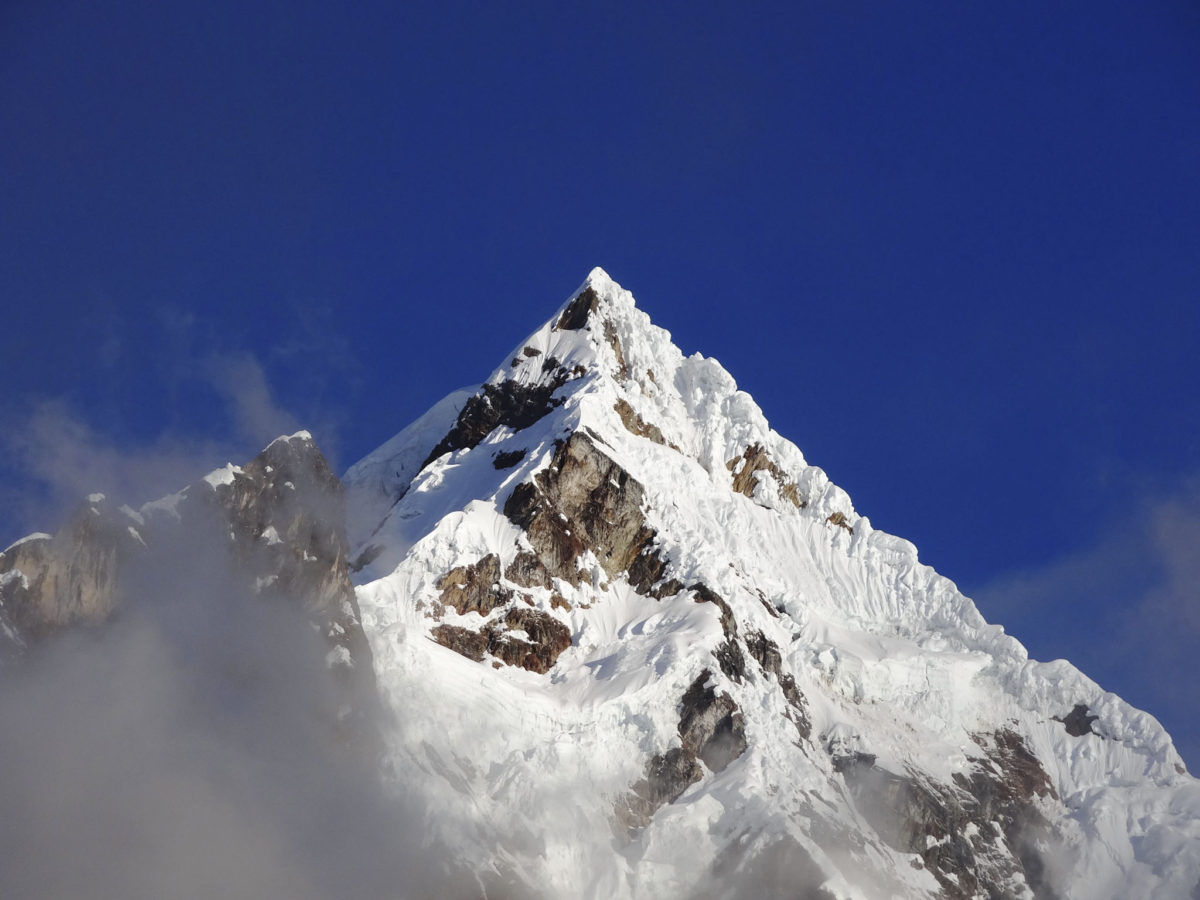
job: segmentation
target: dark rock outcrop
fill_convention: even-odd
[[[555,331],[570,330],[579,330],[587,325],[590,315],[599,305],[599,296],[593,288],[589,286],[581,291],[568,305],[553,327]]]
[[[1056,897],[1046,869],[1045,856],[1058,844],[1058,836],[1037,808],[1037,799],[1056,797],[1048,777],[1019,734],[1003,730],[974,738],[983,752],[968,775],[956,774],[953,786],[937,784],[914,770],[900,776],[877,766],[872,754],[857,752],[833,758],[834,770],[842,775],[858,810],[884,841],[903,852],[916,853],[938,882],[946,898],[1009,897],[1014,883],[1024,880],[1039,899]]]
[[[480,391],[468,399],[459,414],[453,427],[432,450],[422,464],[422,468],[446,453],[475,447],[496,428],[502,425],[518,430],[531,426],[562,403],[562,399],[553,397],[556,390],[577,374],[560,368],[552,368],[552,376],[531,384],[510,380],[495,384],[485,384]]]
[[[691,785],[703,778],[703,771],[694,754],[678,746],[653,757],[646,764],[644,777],[634,784],[630,791],[618,798],[614,810],[614,831],[620,838],[629,839],[633,833],[649,824],[655,812],[663,806],[673,802]]]
[[[496,453],[493,457],[493,465],[495,469],[502,470],[510,468],[518,464],[525,456],[527,451],[523,449],[510,451],[503,451]]]
[[[783,469],[774,461],[760,444],[755,443],[748,446],[741,455],[730,460],[725,464],[733,476],[732,485],[734,490],[752,499],[759,482],[759,473],[765,472],[772,476],[779,486],[780,494],[797,508],[804,508],[808,502],[800,496],[798,488]]]
[[[718,694],[710,684],[711,672],[704,670],[682,697],[679,732],[684,748],[703,760],[711,771],[720,772],[745,751],[747,744],[741,714],[733,700],[725,693]]]
[[[641,484],[599,449],[592,439],[579,430],[558,446],[549,466],[530,481],[517,485],[503,507],[505,515],[515,524],[522,528],[547,572],[577,585],[581,580],[577,560],[590,549],[610,578],[625,575],[637,590],[645,593],[661,579],[665,565],[652,548],[656,532],[646,524],[643,510],[644,490]]]
[[[804,696],[795,683],[794,677],[783,669],[782,656],[777,645],[760,631],[753,631],[745,637],[746,648],[750,655],[765,672],[774,675],[782,693],[792,709],[789,717],[797,729],[801,738],[808,739],[811,733],[811,722]]]
[[[512,592],[500,583],[500,562],[496,554],[490,554],[474,564],[452,569],[440,578],[435,586],[441,591],[440,601],[444,606],[454,608],[461,616],[474,611],[486,617],[495,609],[507,605],[513,598]]]
[[[490,622],[478,630],[447,624],[439,624],[433,628],[431,634],[438,643],[476,662],[482,662],[488,653],[504,664],[543,674],[552,668],[560,654],[571,645],[570,629],[550,614],[534,609],[516,607],[509,610],[502,620]],[[510,632],[524,632],[528,640],[515,636]]]
[[[614,812],[614,824],[617,834],[627,838],[637,829],[645,827],[659,808],[676,800],[690,785],[704,777],[699,760],[713,772],[721,772],[745,751],[747,744],[741,712],[727,693],[718,694],[710,682],[713,673],[706,669],[698,677],[681,698],[678,730],[681,746],[656,755],[647,762],[644,777],[632,786],[630,792],[618,799]]]
[[[1056,721],[1062,722],[1069,736],[1080,737],[1089,734],[1097,734],[1090,725],[1100,717],[1089,713],[1089,707],[1085,704],[1076,704],[1071,713],[1063,717],[1051,717]]]
[[[712,603],[721,610],[721,624],[725,639],[713,652],[723,673],[736,682],[741,683],[746,675],[746,663],[738,638],[737,624],[729,604],[717,593],[702,583],[696,583],[689,588],[694,594],[696,603]]]

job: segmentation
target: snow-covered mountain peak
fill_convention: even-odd
[[[791,442],[771,429],[760,408],[714,359],[684,355],[620,285],[598,269],[481,384],[455,391],[337,479],[307,432],[279,438],[244,465],[227,464],[175,494],[134,510],[94,495],[56,535],[34,535],[0,552],[0,663],[23,659],[39,640],[74,625],[100,626],[127,600],[122,585],[150,577],[144,610],[175,594],[177,568],[200,567],[197,616],[240,631],[264,603],[297,626],[308,693],[298,705],[373,766],[404,801],[405,827],[445,872],[395,889],[398,896],[632,898],[812,897],[827,900],[1022,898],[1179,900],[1200,897],[1200,792],[1159,724],[1062,661],[1039,664],[900,538],[877,531]],[[260,669],[252,641],[249,666],[217,664],[242,678]]]
[[[531,815],[566,791],[589,799],[566,804],[534,856],[516,848],[499,852],[524,883],[543,883],[559,896],[669,896],[691,890],[687,872],[652,863],[701,846],[718,858],[749,834],[759,835],[737,858],[762,860],[786,846],[789,856],[810,861],[828,896],[1099,896],[1113,883],[1162,898],[1200,872],[1200,843],[1165,872],[1145,856],[1146,823],[1200,839],[1200,799],[1162,727],[1064,663],[1038,664],[899,538],[877,531],[792,443],[773,431],[758,406],[714,359],[684,355],[607,273],[596,271],[476,389],[456,392],[347,472],[352,567],[382,686],[410,730],[396,747],[397,767],[423,764],[409,754],[415,731],[444,759],[466,745],[491,768],[457,767],[468,788],[431,789],[430,804],[462,810],[476,828],[504,830],[517,808]],[[452,722],[421,715],[420,704],[444,705],[448,694],[458,710]],[[833,833],[857,835],[858,851],[825,839]],[[1114,822],[1111,811],[1137,808],[1142,819]],[[618,853],[594,836],[613,828]],[[575,735],[564,758],[561,734]]]

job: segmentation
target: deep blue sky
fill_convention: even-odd
[[[1200,770],[1200,663],[1200,369],[1192,356],[1200,334],[1200,9],[1193,3],[881,3],[677,4],[341,4],[16,2],[0,7],[0,519],[0,545],[34,527],[55,528],[65,506],[90,489],[163,492],[226,460],[249,458],[276,428],[309,426],[342,467],[376,446],[449,390],[481,379],[597,265],[603,265],[684,348],[719,358],[785,435],[844,487],[876,526],[904,536],[1041,658],[1068,657],[1105,686],[1159,716]]]

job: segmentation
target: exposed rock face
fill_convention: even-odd
[[[915,771],[901,776],[876,766],[873,754],[857,752],[833,758],[834,769],[844,777],[859,811],[885,841],[899,850],[919,854],[947,898],[1000,897],[1016,896],[1023,881],[1039,899],[1056,897],[1046,877],[1046,854],[1053,851],[1059,839],[1037,806],[1040,798],[1057,799],[1046,773],[1016,732],[1002,730],[993,734],[974,736],[984,755],[977,759],[969,776],[956,775],[954,787],[937,784]]]
[[[611,321],[604,319],[603,330],[605,338],[613,352],[617,365],[616,376],[623,381],[628,377],[629,371],[623,348],[616,330]]]
[[[592,287],[588,286],[578,294],[563,312],[554,326],[554,330],[558,331],[567,330],[578,330],[585,327],[592,312],[596,310],[600,300],[599,296]]]
[[[530,588],[539,587],[550,589],[552,583],[550,575],[545,566],[537,556],[530,552],[520,551],[514,558],[505,571],[505,578],[509,581],[522,587]]]
[[[99,494],[77,511],[63,528],[53,537],[43,536],[19,542],[0,555],[0,601],[7,623],[18,641],[36,641],[68,625],[99,623],[108,617],[118,602],[121,570],[125,562],[144,547],[141,536],[134,528],[135,522],[124,513],[116,510]]]
[[[525,632],[529,640],[524,640],[510,634],[502,635],[491,652],[507,664],[521,667],[540,674],[546,673],[554,664],[560,654],[571,645],[571,634],[569,628],[549,614],[538,610],[518,607],[509,610],[504,619],[504,627],[510,631]]]
[[[642,485],[596,447],[592,439],[578,430],[559,446],[548,468],[536,475],[533,481],[518,485],[504,505],[504,515],[524,530],[546,572],[577,585],[581,579],[577,561],[589,549],[610,577],[626,575],[637,590],[646,593],[661,577],[665,566],[651,547],[656,532],[646,524],[643,510],[644,492]]]
[[[704,777],[700,761],[712,772],[721,772],[748,747],[741,713],[727,693],[718,694],[711,684],[712,672],[705,669],[686,691],[680,703],[679,731],[681,746],[654,756],[647,763],[644,778],[636,783],[628,794],[618,800],[614,813],[617,832],[627,837],[636,829],[645,827],[659,808],[676,800],[691,785]]]
[[[684,749],[699,757],[713,772],[720,772],[745,751],[747,744],[741,714],[733,700],[725,693],[717,694],[710,683],[711,673],[706,669],[691,685],[681,701],[681,714],[679,730]]]
[[[572,374],[557,368],[554,377],[533,384],[505,381],[498,384],[487,384],[464,405],[453,428],[434,448],[422,464],[422,468],[446,453],[456,450],[475,447],[498,426],[505,425],[518,430],[534,424],[562,402],[551,395],[569,379]]]
[[[849,533],[853,535],[853,529],[846,518],[845,514],[840,511],[836,511],[827,517],[827,523],[845,530]]]
[[[809,738],[811,728],[806,703],[791,674],[783,670],[782,657],[778,647],[760,631],[754,631],[742,639],[731,607],[720,595],[702,583],[696,583],[688,589],[694,593],[696,603],[712,603],[721,610],[721,624],[725,639],[713,652],[722,673],[739,684],[749,675],[743,644],[750,657],[758,663],[763,672],[774,675],[785,698],[792,708],[789,716],[802,738]]]
[[[792,708],[789,716],[803,740],[809,738],[811,733],[811,724],[805,699],[791,674],[783,670],[781,654],[777,645],[768,638],[760,631],[754,631],[746,636],[745,643],[750,656],[759,664],[763,671],[774,675],[786,700]]]
[[[518,464],[526,455],[526,450],[516,450],[514,451],[506,451],[497,453],[493,458],[493,466],[498,470],[502,470],[510,468]]]
[[[676,800],[691,785],[703,778],[703,770],[694,754],[682,748],[672,748],[664,753],[656,755],[647,762],[644,777],[632,786],[631,790],[617,799],[613,815],[613,831],[618,837],[629,840],[635,832],[649,824],[658,809]]]
[[[453,608],[460,614],[475,612],[486,617],[496,608],[507,605],[513,598],[513,594],[500,583],[500,562],[496,554],[491,554],[472,565],[452,569],[436,583],[441,592],[440,601],[445,606]]]
[[[654,424],[645,422],[640,415],[635,412],[630,404],[621,397],[614,406],[614,410],[618,413],[625,428],[632,433],[646,438],[660,445],[667,445],[678,451],[678,447],[673,444],[668,444],[661,430]]]
[[[746,674],[746,664],[738,637],[738,627],[730,606],[722,597],[702,583],[696,583],[689,588],[695,595],[695,603],[712,603],[721,610],[721,626],[726,639],[715,649],[714,654],[723,673],[736,682],[741,682]]]
[[[501,620],[488,623],[479,631],[445,623],[437,626],[430,632],[438,643],[476,662],[482,662],[489,653],[500,662],[542,674],[550,671],[559,655],[571,645],[570,630],[551,615],[540,610],[514,607]],[[524,632],[528,640],[515,636],[509,632]]]
[[[771,458],[760,444],[755,443],[748,446],[741,455],[730,460],[725,464],[733,476],[733,490],[752,499],[760,481],[759,473],[766,472],[777,482],[781,495],[797,508],[804,508],[808,502],[800,496],[798,488],[783,469]]]

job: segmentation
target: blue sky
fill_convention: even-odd
[[[0,543],[56,522],[80,495],[100,488],[145,500],[229,459],[246,459],[278,431],[307,426],[344,468],[452,389],[480,380],[597,265],[604,266],[685,349],[717,357],[758,401],[773,424],[846,489],[876,526],[914,540],[922,554],[1043,659],[1062,656],[1167,724],[1193,769],[1200,769],[1200,664],[1200,371],[1193,356],[1200,332],[1200,10],[1192,3],[838,3],[736,4],[398,4],[216,3],[6,3],[0,13],[0,441]]]

